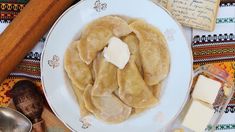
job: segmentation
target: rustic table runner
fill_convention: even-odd
[[[227,71],[230,75],[230,81],[231,81],[235,82],[235,0],[227,0],[221,2],[218,14],[216,21],[216,26],[214,31],[212,32],[208,32],[200,30],[193,29],[192,34],[193,38],[192,43],[192,47],[194,59],[194,68],[195,68],[201,65],[212,64],[213,64]],[[235,130],[235,94],[227,107],[224,114],[217,127],[218,132],[219,131],[228,131],[234,132]]]

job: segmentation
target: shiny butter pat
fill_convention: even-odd
[[[197,82],[196,82],[194,90],[192,95],[193,99],[197,99],[203,101],[212,105],[214,103],[220,89],[222,84],[219,82],[215,80],[209,78],[202,75],[201,74],[198,78]]]
[[[118,38],[116,37],[112,37],[109,41],[108,47],[105,47],[104,50],[104,56],[105,60],[113,64],[119,68],[119,69],[123,69],[128,62],[130,57],[130,52],[128,48],[128,45]]]

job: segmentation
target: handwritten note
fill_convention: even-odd
[[[216,18],[218,10],[218,5],[219,7],[220,0],[168,0],[167,7],[167,8],[172,14],[181,24],[192,27],[210,31],[213,31],[215,26]]]
[[[167,6],[167,4],[168,0],[152,0],[152,1],[161,5],[166,8]]]
[[[161,0],[161,5],[166,8],[167,6],[168,0]]]

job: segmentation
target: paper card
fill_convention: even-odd
[[[167,8],[178,21],[183,25],[191,27],[205,30],[209,31],[213,31],[215,26],[218,9],[220,1],[221,0],[168,0],[167,7]]]
[[[161,0],[161,5],[166,8],[167,8],[167,6],[168,0]]]
[[[167,7],[167,4],[168,0],[151,0],[154,2],[159,4],[165,8]]]

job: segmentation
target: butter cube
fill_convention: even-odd
[[[215,80],[209,78],[202,75],[201,74],[198,78],[197,82],[196,82],[194,90],[192,96],[194,99],[198,99],[202,101],[206,102],[210,104],[213,104],[215,101],[222,84],[219,82]]]
[[[230,87],[226,85],[223,86],[224,94],[225,96],[229,97],[233,91],[232,87]]]
[[[197,100],[193,100],[184,118],[182,122],[182,125],[196,132],[201,132],[205,131],[206,128],[208,124],[213,116],[214,112],[213,108],[212,108],[204,103]]]
[[[116,37],[112,37],[109,41],[108,47],[105,47],[104,52],[104,56],[105,60],[113,64],[119,68],[119,69],[123,69],[128,62],[130,57],[130,52],[127,44],[118,38]]]

